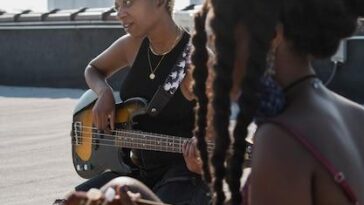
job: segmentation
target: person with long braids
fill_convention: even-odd
[[[123,101],[136,97],[141,97],[150,102],[159,88],[163,88],[169,93],[173,91],[173,95],[161,111],[157,115],[145,114],[136,116],[132,119],[136,123],[132,128],[145,132],[182,137],[186,138],[183,148],[183,154],[142,150],[133,150],[132,162],[136,162],[135,167],[139,170],[136,174],[131,175],[144,183],[164,202],[176,205],[191,204],[201,205],[209,203],[209,191],[207,186],[201,178],[200,160],[197,154],[196,141],[193,137],[194,117],[193,109],[195,104],[194,96],[190,90],[189,83],[192,79],[187,57],[190,46],[190,34],[176,24],[172,18],[174,0],[115,0],[115,8],[117,15],[127,34],[115,41],[111,46],[90,62],[85,71],[85,78],[89,87],[97,94],[98,98],[92,110],[93,114],[93,123],[98,130],[114,130],[115,112],[115,103],[113,91],[106,79],[120,69],[130,66],[131,68],[121,86],[120,96]],[[105,172],[75,187],[75,191],[86,192],[94,187],[98,189],[112,179],[121,176],[116,172]],[[179,66],[185,70],[171,70]],[[170,77],[173,81],[169,82]]]
[[[335,53],[341,40],[352,35],[356,28],[358,17],[364,17],[364,0],[211,0],[208,7],[199,18],[198,25],[206,25],[201,34],[195,35],[207,35],[208,43],[203,39],[193,43],[196,50],[205,49],[207,45],[216,52],[215,63],[212,68],[206,69],[206,59],[194,60],[196,88],[202,93],[198,97],[200,120],[206,120],[208,102],[205,97],[211,96],[213,118],[207,117],[214,130],[209,133],[203,133],[209,123],[199,122],[199,146],[201,154],[207,152],[203,145],[205,137],[214,136],[216,145],[211,158],[212,172],[203,165],[206,178],[212,177],[212,187],[214,204],[225,204],[226,199],[223,189],[223,180],[227,181],[231,195],[230,203],[235,205],[244,204],[262,205],[270,204],[289,205],[364,204],[364,143],[363,134],[364,111],[363,107],[327,89],[317,77],[311,63],[315,59],[323,59],[329,57]],[[243,189],[240,184],[246,144],[245,137],[248,132],[248,125],[253,122],[257,123],[258,128],[255,134],[251,173]],[[227,153],[231,141],[228,130],[231,102],[237,98],[240,109],[233,135],[233,153]],[[212,93],[202,94],[207,90],[204,83],[211,72],[214,76]],[[210,163],[206,157],[202,157],[204,164]]]

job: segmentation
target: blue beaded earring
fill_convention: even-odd
[[[267,67],[265,72],[261,78],[260,81],[261,88],[260,92],[260,105],[259,109],[258,114],[264,117],[273,117],[277,115],[282,112],[285,106],[285,97],[283,89],[274,78],[275,72],[274,68],[275,58],[275,49],[272,49],[267,56]]]

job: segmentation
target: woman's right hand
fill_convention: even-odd
[[[115,129],[114,124],[115,126],[115,101],[112,88],[108,86],[102,90],[102,91],[98,97],[98,98],[92,110],[93,118],[93,123],[96,128],[100,130],[106,130],[110,129],[113,130]]]

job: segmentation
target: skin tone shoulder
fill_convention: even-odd
[[[334,177],[326,169],[303,145],[295,140],[292,134],[272,124],[265,124],[258,131],[255,137],[255,144],[259,149],[254,150],[253,170],[252,175],[251,194],[252,204],[265,204],[268,200],[272,204],[300,204],[304,205],[315,204],[351,204],[338,184],[334,181]],[[364,119],[363,109],[340,98],[324,87],[314,88],[310,81],[296,88],[291,92],[301,92],[300,97],[291,98],[292,105],[278,120],[296,128],[308,140],[329,160],[338,171],[342,172],[359,200],[362,200],[363,186],[363,150],[358,148],[364,145],[360,141],[362,130],[349,128],[361,126],[357,123]],[[341,113],[348,116],[353,114],[357,116],[356,120],[341,116],[336,113]],[[306,113],[301,111],[306,109]],[[296,94],[291,93],[287,96]],[[295,117],[299,114],[299,118]]]
[[[351,204],[342,190],[323,166],[302,144],[297,142],[292,134],[281,128],[271,124],[265,124],[258,129],[255,138],[254,160],[252,165],[251,186],[250,198],[253,205],[268,204],[295,204],[299,205],[322,204]],[[287,107],[284,113],[278,117],[278,120],[296,128],[338,169],[347,175],[346,179],[356,194],[360,202],[364,200],[362,195],[364,184],[362,174],[364,170],[363,161],[364,152],[358,148],[364,144],[361,138],[363,130],[354,128],[361,126],[357,123],[364,119],[364,111],[362,107],[334,94],[320,83],[314,86],[315,80],[307,80],[286,93]],[[300,77],[315,73],[310,65],[311,58],[298,55],[292,49],[290,42],[283,36],[283,26],[278,26],[276,36],[271,45],[277,50],[275,67],[277,80],[284,88]],[[357,116],[355,121],[352,116]]]

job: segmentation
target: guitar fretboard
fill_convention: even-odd
[[[115,145],[119,147],[135,149],[139,149],[156,151],[167,152],[178,153],[182,153],[182,147],[185,141],[189,139],[175,136],[157,134],[151,133],[141,132],[126,130],[117,130],[115,134],[116,138],[115,139]],[[209,153],[213,147],[213,143],[207,143]]]

